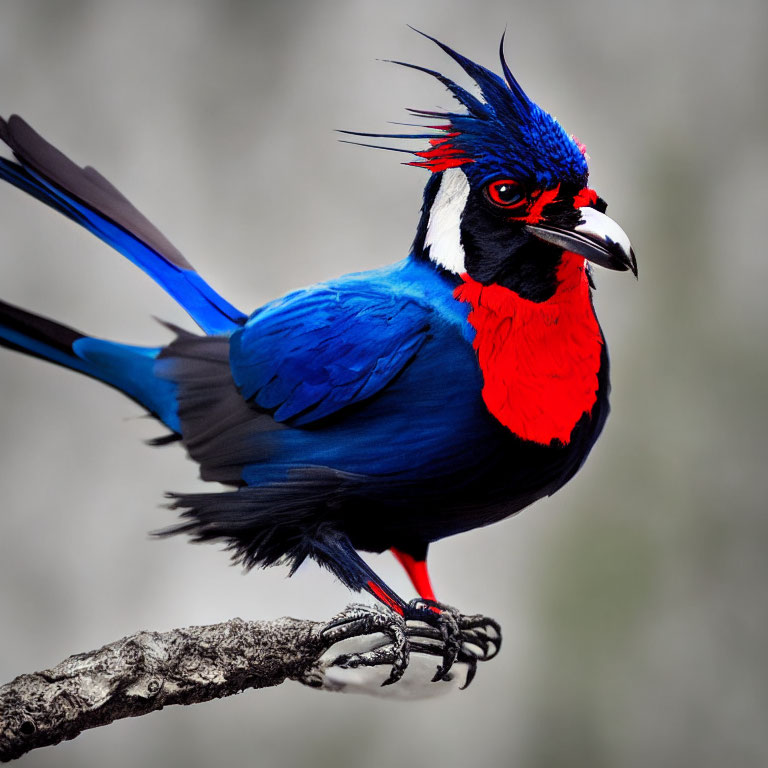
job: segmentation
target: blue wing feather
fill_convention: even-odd
[[[342,291],[328,284],[294,293],[259,310],[231,339],[231,360],[234,379],[244,397],[263,409],[272,411],[275,419],[293,426],[305,426],[332,415],[345,407],[367,400],[389,384],[410,362],[428,338],[432,310],[410,297],[394,296],[384,291],[354,283]]]

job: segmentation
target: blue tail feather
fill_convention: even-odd
[[[71,219],[114,248],[150,276],[180,304],[207,334],[230,333],[245,322],[246,316],[224,299],[206,283],[177,250],[118,190],[92,168],[80,168],[38,135],[20,118],[13,116],[7,123],[0,118],[0,137],[13,151],[19,163],[0,157],[0,177]]]
[[[170,429],[175,432],[180,432],[180,424],[177,411],[176,385],[168,380],[157,378],[154,374],[155,362],[162,348],[134,346],[90,337],[84,337],[73,343],[73,351],[92,371],[91,375],[112,386],[138,402],[158,418]]]
[[[160,347],[144,347],[121,344],[91,337],[60,324],[0,301],[0,345],[59,365],[84,374],[113,387],[138,403],[159,419],[174,433],[180,430],[176,397],[176,385],[170,381],[156,377],[154,373],[155,361],[161,351]]]

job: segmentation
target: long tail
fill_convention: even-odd
[[[111,386],[133,399],[164,423],[171,431],[178,433],[180,429],[177,408],[176,386],[173,382],[154,376],[155,362],[162,349],[126,345],[90,337],[68,327],[0,301],[0,345],[51,362],[87,375]]]
[[[228,333],[241,325],[247,317],[226,301],[203,280],[175,247],[108,181],[91,167],[81,168],[41,137],[20,117],[12,115],[7,122],[0,117],[0,138],[13,152],[18,162],[0,157],[0,177],[75,221],[121,253],[150,276],[180,304],[206,333]]]

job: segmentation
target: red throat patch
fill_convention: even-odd
[[[556,440],[565,445],[569,442],[572,430],[583,414],[591,412],[596,401],[603,340],[592,306],[583,257],[566,251],[557,274],[559,284],[555,295],[547,301],[538,303],[522,298],[513,291],[498,285],[483,286],[465,274],[454,293],[456,300],[470,303],[472,309],[467,319],[477,333],[473,343],[484,379],[483,399],[491,414],[512,432],[525,440],[547,445]]]

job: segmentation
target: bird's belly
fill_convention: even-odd
[[[517,438],[507,433],[494,442],[491,451],[483,450],[482,460],[466,464],[462,469],[442,475],[409,482],[393,481],[366,485],[358,498],[349,500],[342,513],[345,528],[358,548],[373,551],[381,551],[397,545],[405,536],[425,543],[500,521],[518,512],[542,497],[553,493],[566,483],[583,461],[593,441],[579,441],[568,446],[544,446]]]

